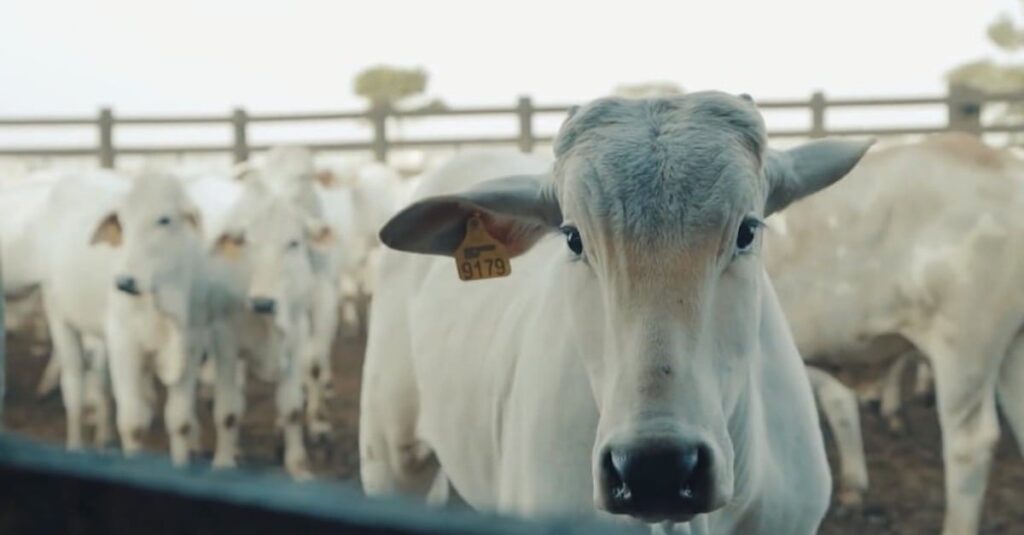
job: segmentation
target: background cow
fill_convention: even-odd
[[[1024,163],[1008,152],[988,148],[974,137],[953,134],[870,154],[844,184],[786,210],[766,251],[767,263],[802,354],[818,363],[884,362],[914,348],[926,357],[934,371],[945,466],[947,508],[945,534],[976,534],[990,465],[1000,430],[997,405],[1019,441],[1024,438],[1024,298],[1019,286],[1024,269]],[[892,344],[894,335],[904,342]]]

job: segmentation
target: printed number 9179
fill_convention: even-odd
[[[489,258],[463,261],[460,265],[460,270],[464,279],[477,279],[504,276],[507,272],[506,262],[500,258],[495,259]]]

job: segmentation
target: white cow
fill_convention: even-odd
[[[365,326],[365,306],[372,295],[376,284],[376,268],[381,248],[377,232],[408,200],[410,187],[415,181],[403,179],[394,169],[379,163],[334,162],[322,167],[318,173],[319,183],[316,189],[324,209],[325,220],[336,230],[339,246],[344,252],[343,261],[339,263],[339,287],[342,299],[342,313],[345,323],[355,330]]]
[[[30,281],[41,286],[55,358],[59,360],[61,392],[67,416],[67,446],[74,450],[83,446],[83,409],[90,391],[99,399],[93,400],[97,426],[95,439],[98,444],[105,445],[113,440],[113,405],[107,383],[106,356],[104,351],[85,352],[84,345],[86,339],[102,339],[109,290],[112,286],[111,269],[116,261],[117,253],[109,248],[90,246],[89,242],[96,225],[117,203],[127,191],[129,184],[123,177],[107,172],[96,171],[89,173],[73,173],[57,182],[46,198],[44,206],[21,237],[30,244],[22,246],[32,251],[34,280]]]
[[[229,275],[235,282],[230,286],[243,297],[244,311],[216,333],[217,376],[215,416],[218,426],[218,449],[214,459],[233,459],[237,452],[237,424],[244,409],[244,387],[247,368],[263,379],[277,382],[276,399],[279,426],[284,434],[285,467],[294,477],[309,477],[308,459],[303,438],[303,396],[302,381],[311,341],[316,335],[314,328],[318,292],[317,265],[332,245],[333,235],[329,228],[283,198],[266,192],[258,183],[249,183],[238,197],[213,242],[213,254],[226,262]],[[195,185],[192,190],[209,188]]]
[[[338,233],[331,231],[332,241],[330,246],[317,247],[310,252],[312,264],[312,282],[317,289],[312,295],[311,334],[302,341],[305,346],[298,355],[307,396],[306,415],[313,438],[320,442],[329,442],[331,427],[327,406],[327,400],[333,380],[330,357],[338,325],[338,312],[339,292],[336,274],[349,252],[332,239]],[[282,199],[310,217],[319,221],[324,219],[325,209],[318,191],[318,181],[323,179],[316,174],[311,151],[302,147],[280,146],[269,151],[263,164],[259,166],[246,165],[240,177],[254,188],[255,198],[271,196]],[[256,207],[261,201],[245,202],[237,207],[233,219],[249,217],[242,212]]]
[[[763,121],[752,102],[721,93],[703,92],[675,98],[644,100],[601,99],[577,111],[563,124],[555,143],[556,164],[550,173],[514,160],[490,169],[516,175],[478,184],[467,190],[424,198],[397,214],[380,233],[391,249],[443,256],[455,254],[472,215],[513,257],[510,277],[486,282],[460,283],[452,259],[385,252],[370,327],[361,401],[360,452],[363,487],[371,494],[398,491],[421,493],[443,479],[473,507],[531,515],[606,512],[667,524],[687,522],[686,533],[809,534],[816,530],[828,506],[831,484],[811,389],[758,253],[761,218],[839,179],[861,158],[867,143],[823,141],[780,153],[766,149]],[[437,484],[435,497],[443,496],[446,485]]]
[[[0,187],[0,258],[6,265],[4,298],[7,302],[6,325],[8,332],[25,333],[32,342],[48,342],[41,297],[38,291],[38,268],[34,265],[37,255],[30,249],[35,245],[28,235],[32,223],[37,220],[52,187],[60,175],[53,173],[36,173],[17,180],[4,181]]]
[[[96,223],[91,242],[93,247],[112,247],[118,250],[116,261],[107,268],[107,301],[105,331],[117,410],[117,422],[125,454],[134,454],[141,449],[141,439],[152,418],[151,384],[155,375],[167,389],[164,419],[169,437],[171,457],[176,464],[184,464],[198,447],[199,427],[195,412],[196,387],[200,362],[211,343],[211,333],[218,322],[228,322],[238,300],[234,299],[228,278],[217,276],[204,248],[200,214],[178,177],[162,175],[144,175],[133,180],[130,190],[119,199],[117,206]]]
[[[800,351],[811,359],[837,363],[878,360],[899,355],[864,348],[893,335],[902,337],[928,359],[934,372],[939,418],[942,430],[947,502],[944,534],[976,534],[993,450],[1000,433],[997,404],[1020,443],[1024,436],[1024,295],[1020,289],[1024,266],[1024,163],[1008,152],[991,149],[968,135],[944,135],[868,155],[849,180],[806,202],[795,204],[784,213],[784,231],[772,237],[765,258]]]

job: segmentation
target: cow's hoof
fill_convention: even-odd
[[[112,451],[117,449],[117,441],[113,434],[105,434],[97,433],[94,439],[94,445],[97,450],[102,451]]]
[[[903,418],[897,414],[886,418],[886,422],[888,430],[893,436],[903,436],[907,430],[906,424]]]
[[[304,482],[313,480],[313,475],[306,460],[302,459],[297,461],[289,462],[286,467],[288,473],[295,481]]]
[[[225,454],[223,455],[215,455],[212,462],[212,467],[215,469],[232,469],[237,468],[237,461],[234,455]]]
[[[859,511],[863,508],[864,500],[864,491],[859,489],[840,488],[837,494],[837,500],[840,511],[847,512]]]
[[[315,456],[317,461],[330,462],[334,456],[334,441],[330,435],[315,435],[310,437],[310,444],[311,454]]]

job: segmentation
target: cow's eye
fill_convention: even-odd
[[[164,217],[160,217],[157,221],[157,224],[161,226],[165,226],[170,225],[172,219],[168,216],[162,216]]]
[[[745,253],[750,251],[755,241],[757,230],[762,226],[762,222],[755,218],[746,218],[741,223],[738,230],[736,240],[736,248],[738,252]]]
[[[576,255],[581,255],[583,252],[583,243],[578,229],[570,225],[561,227],[561,232],[565,235],[568,248]]]
[[[293,250],[298,249],[300,245],[300,241],[298,240],[292,240],[288,242],[287,247],[289,250]]]

